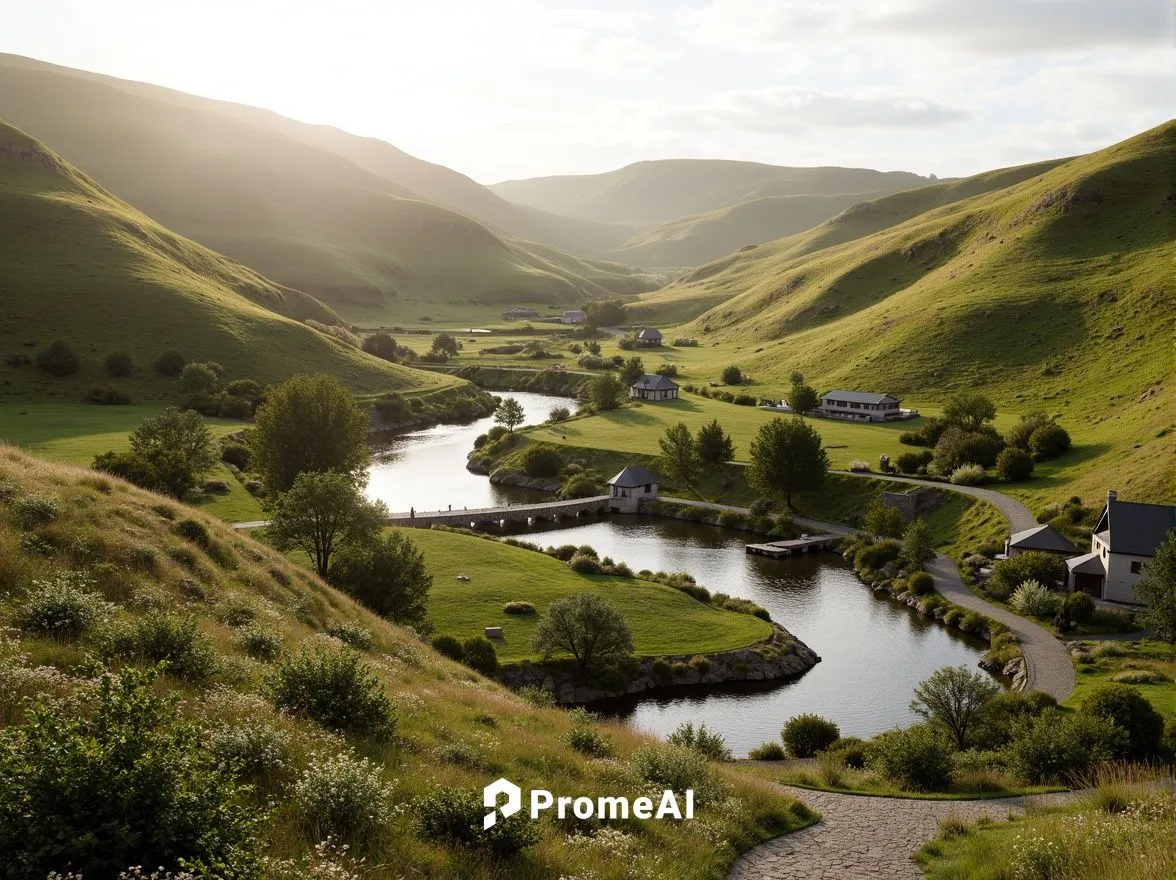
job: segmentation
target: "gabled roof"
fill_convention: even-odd
[[[576,309],[578,310],[567,310],[563,312],[564,317],[575,316],[585,316],[586,312],[583,310]]]
[[[1111,552],[1148,557],[1153,556],[1159,546],[1165,539],[1170,529],[1176,528],[1176,505],[1166,504],[1152,504],[1120,501],[1111,496],[1093,532],[1097,533],[1108,532],[1106,542]]]
[[[900,402],[898,398],[888,394],[884,394],[838,390],[833,390],[822,395],[822,400],[830,398],[856,403],[869,403],[874,404],[889,400],[896,402]]]
[[[660,375],[645,374],[638,379],[630,388],[642,390],[673,390],[679,388],[678,384],[674,382],[668,377]]]
[[[628,466],[608,481],[608,485],[626,488],[632,488],[658,482],[658,477],[647,469],[641,466]]]
[[[1013,534],[1010,539],[1009,546],[1024,550],[1037,550],[1049,552],[1068,553],[1073,553],[1076,549],[1072,543],[1063,535],[1050,525],[1047,524]]]
[[[656,338],[658,339],[663,338],[661,332],[655,328],[643,328],[637,335],[637,339],[651,339]]]
[[[1098,553],[1089,553],[1084,555],[1065,560],[1068,570],[1072,573],[1094,574],[1105,576],[1106,572],[1101,558]]]
[[[517,313],[538,314],[535,309],[527,307],[513,307],[506,310],[505,314]]]

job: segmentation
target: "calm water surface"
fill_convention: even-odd
[[[941,664],[961,664],[974,667],[985,645],[980,640],[949,630],[888,599],[876,598],[835,553],[818,553],[779,561],[745,554],[748,534],[696,524],[650,517],[618,516],[587,519],[572,528],[512,526],[512,534],[531,534],[541,544],[586,543],[636,569],[686,571],[709,590],[752,599],[820,655],[823,661],[797,680],[783,684],[750,683],[703,691],[688,689],[614,703],[603,710],[663,736],[685,721],[702,722],[721,733],[737,756],[767,740],[775,740],[785,719],[802,712],[814,712],[835,719],[844,735],[867,736],[915,720],[907,708],[915,685]],[[541,500],[541,492],[491,485],[486,477],[470,474],[463,466],[474,439],[494,424],[489,417],[464,426],[444,425],[400,437],[383,447],[371,471],[368,495],[385,500],[393,511],[424,510]],[[573,400],[526,393],[510,394],[523,405],[529,425],[543,420],[554,406],[576,407]]]

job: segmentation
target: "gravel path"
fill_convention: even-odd
[[[732,868],[727,880],[909,880],[923,878],[923,872],[912,860],[912,855],[925,843],[938,835],[940,821],[951,816],[970,823],[985,815],[997,821],[1024,810],[1027,800],[1043,806],[1063,802],[1073,796],[1065,793],[1027,798],[1007,798],[973,801],[938,801],[847,795],[781,786],[782,790],[820,812],[823,820],[808,828],[770,841],[747,852]]]

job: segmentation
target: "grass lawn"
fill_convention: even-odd
[[[69,403],[20,403],[2,402],[0,406],[0,442],[13,444],[37,456],[53,461],[89,466],[95,456],[109,450],[129,449],[129,434],[145,420],[163,411],[163,406],[104,406]],[[222,495],[207,495],[202,503],[196,505],[210,514],[229,522],[247,521],[262,518],[259,500],[251,496],[223,464],[219,463],[207,478],[227,482],[230,492]],[[205,418],[214,436],[218,438],[242,429],[246,424],[237,420]]]
[[[765,764],[765,776],[783,784],[823,791],[870,796],[930,800],[962,800],[995,798],[1042,794],[1065,790],[1062,786],[1028,786],[1019,784],[1016,779],[1004,774],[985,774],[983,785],[977,785],[966,780],[953,784],[947,792],[923,792],[904,790],[866,770],[842,769],[833,780],[824,776],[821,768],[817,767],[786,770],[783,774]]]
[[[1176,645],[1150,640],[1137,642],[1107,642],[1095,643],[1093,663],[1075,663],[1077,678],[1076,686],[1065,705],[1077,707],[1096,685],[1121,677],[1130,678],[1132,672],[1150,672],[1163,678],[1151,683],[1133,684],[1166,719],[1176,716],[1176,683],[1172,682],[1176,669]]]
[[[580,592],[593,592],[613,603],[628,621],[638,656],[703,653],[744,647],[769,636],[771,625],[757,618],[709,607],[670,587],[639,580],[577,574],[555,558],[487,539],[433,530],[409,530],[409,535],[424,554],[434,582],[429,601],[429,617],[439,633],[451,634],[462,639],[481,634],[486,626],[503,626],[504,638],[496,641],[499,659],[508,662],[537,658],[529,644],[539,615],[506,615],[501,608],[508,601],[529,601],[542,613],[552,601]],[[470,576],[470,582],[457,582],[458,573]]]

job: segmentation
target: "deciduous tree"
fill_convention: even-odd
[[[715,419],[699,428],[696,438],[696,448],[702,465],[717,466],[730,462],[734,457],[734,450],[733,443],[729,435],[724,432],[719,422]]]
[[[276,548],[283,550],[299,549],[307,553],[319,574],[326,577],[335,551],[345,546],[359,546],[373,540],[389,514],[382,502],[370,502],[362,494],[354,478],[344,473],[307,471],[299,474],[289,489],[278,494],[272,502],[271,522],[267,529],[267,535]]]
[[[217,462],[211,433],[199,413],[170,408],[159,415],[146,419],[130,436],[131,453],[146,469],[154,485],[150,487],[179,499],[183,498]]]
[[[1152,559],[1144,563],[1141,577],[1136,585],[1136,594],[1144,604],[1144,609],[1141,613],[1144,625],[1159,637],[1170,643],[1176,643],[1176,529],[1172,529]]]
[[[936,550],[930,531],[924,519],[916,516],[907,526],[902,535],[902,556],[909,565],[920,568],[935,558]]]
[[[546,658],[562,652],[570,654],[578,661],[580,672],[619,661],[631,656],[633,652],[632,640],[628,625],[619,611],[610,603],[595,594],[578,593],[552,603],[534,631],[532,643],[534,649]]]
[[[790,509],[794,492],[818,488],[823,482],[829,468],[828,456],[819,433],[797,415],[787,419],[776,417],[761,426],[750,446],[750,463],[747,469],[747,482],[763,495],[782,499]]]
[[[589,399],[593,407],[597,412],[601,412],[616,409],[619,404],[619,400],[624,388],[614,374],[609,371],[593,379],[589,387]]]
[[[436,353],[442,353],[450,357],[456,356],[459,352],[460,348],[460,344],[451,334],[442,332],[433,337],[431,346],[431,350]]]
[[[620,380],[623,385],[627,387],[632,385],[646,373],[642,359],[638,356],[631,356],[625,363],[620,373]]]
[[[898,538],[903,535],[904,527],[904,519],[902,513],[898,509],[879,500],[875,500],[871,503],[863,520],[863,526],[866,531],[879,538]]]
[[[680,422],[669,427],[658,441],[661,452],[659,459],[659,466],[663,473],[670,477],[675,483],[689,487],[697,480],[700,469],[700,461],[695,441],[685,423]]]
[[[374,612],[397,623],[419,627],[425,622],[427,596],[434,580],[426,567],[424,557],[409,537],[399,532],[344,546],[330,563],[327,576],[328,581],[348,593]]]
[[[995,418],[996,410],[995,404],[985,396],[976,392],[962,392],[950,398],[943,412],[943,420],[950,425],[957,425],[966,431],[973,432],[978,431]]]
[[[523,408],[515,398],[507,397],[501,401],[495,413],[494,418],[495,423],[505,427],[512,433],[514,428],[522,424],[525,418],[525,414]]]
[[[910,705],[911,711],[944,728],[954,739],[958,750],[966,749],[968,734],[980,716],[987,702],[1000,692],[999,686],[984,673],[972,671],[964,666],[951,667],[946,666],[938,669],[916,687],[915,698]]]

